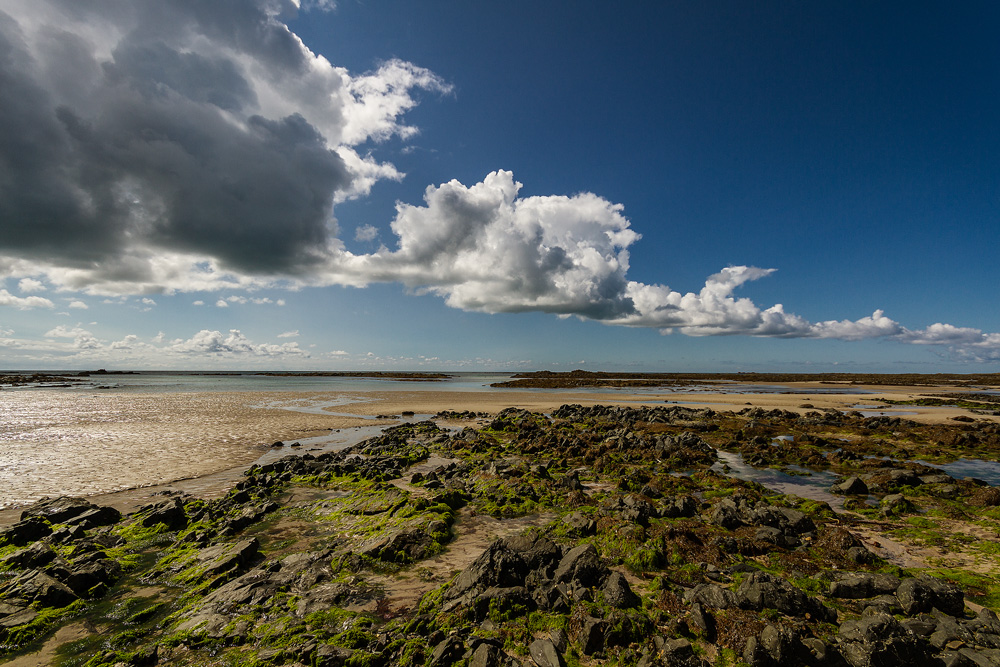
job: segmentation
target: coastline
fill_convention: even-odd
[[[883,401],[907,401],[948,392],[970,392],[969,387],[941,385],[925,386],[846,385],[842,389],[827,382],[754,382],[746,387],[758,391],[737,392],[737,384],[726,385],[726,391],[698,391],[613,389],[599,390],[568,389],[455,391],[427,389],[408,391],[354,391],[346,401],[343,392],[326,391],[214,392],[210,395],[228,407],[224,420],[199,422],[204,449],[226,445],[226,457],[199,462],[162,479],[140,482],[118,490],[73,494],[127,513],[165,493],[185,492],[211,499],[222,494],[255,462],[282,454],[330,451],[339,447],[271,448],[272,442],[319,438],[340,432],[346,436],[359,427],[367,438],[384,428],[404,421],[400,416],[404,412],[427,416],[446,411],[492,413],[513,407],[546,414],[566,404],[628,406],[674,405],[736,412],[749,407],[803,413],[819,410],[861,410],[931,424],[947,424],[971,414],[966,408],[887,404]],[[21,510],[33,500],[0,509],[0,526],[7,526],[18,520]],[[234,445],[234,423],[244,421],[240,443]],[[172,394],[182,401],[198,397],[194,394]],[[1000,422],[1000,417],[973,415],[978,419]],[[885,408],[865,410],[858,405]]]
[[[271,416],[300,437],[298,445],[267,446],[259,462],[131,491],[38,503],[26,509],[26,518],[4,530],[3,566],[12,573],[3,592],[6,650],[18,667],[52,663],[57,649],[102,664],[299,664],[397,664],[418,667],[449,651],[486,664],[527,666],[525,647],[573,657],[580,664],[647,664],[666,647],[684,665],[771,665],[770,637],[782,636],[798,654],[879,656],[883,646],[858,632],[859,625],[878,621],[922,664],[944,664],[959,648],[979,664],[1000,654],[978,644],[1000,646],[1000,556],[989,546],[1000,529],[1000,477],[987,481],[939,464],[957,459],[991,469],[1000,440],[1000,420],[959,408],[887,407],[879,402],[923,398],[926,387],[894,387],[849,394],[814,385],[760,387],[758,393],[611,391],[398,391],[343,395],[319,392],[273,393],[265,403],[246,393],[238,403]],[[310,438],[310,427],[335,420],[364,425]],[[943,646],[933,638],[945,632],[977,644]],[[889,416],[865,416],[858,405]]]

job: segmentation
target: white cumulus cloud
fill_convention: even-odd
[[[34,296],[24,297],[18,297],[13,295],[5,289],[0,289],[0,306],[10,306],[20,310],[25,310],[37,308],[54,308],[54,304],[51,300],[41,297]]]

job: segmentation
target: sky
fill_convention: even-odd
[[[665,2],[657,3],[296,0],[0,0],[0,369],[555,370],[850,372],[1000,372],[1000,40],[1000,5],[990,2]]]

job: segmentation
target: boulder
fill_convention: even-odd
[[[361,554],[387,562],[404,563],[422,559],[429,555],[435,543],[430,531],[423,526],[415,526],[391,531],[374,536],[358,546],[357,551]],[[443,525],[445,531],[447,526]]]
[[[454,664],[461,660],[465,652],[465,646],[461,639],[453,636],[445,638],[436,645],[432,651],[429,662],[429,667],[443,667]]]
[[[45,573],[38,571],[31,571],[15,579],[0,590],[0,599],[6,599],[19,598],[37,603],[42,606],[60,608],[70,604],[79,598],[71,588]]]
[[[565,662],[552,641],[546,638],[536,640],[529,645],[529,655],[538,667],[565,667]]]
[[[521,665],[511,658],[498,647],[488,643],[480,643],[473,651],[468,663],[468,667],[513,667]]]
[[[922,576],[903,580],[896,591],[896,596],[905,614],[910,616],[937,608],[943,612],[952,616],[961,616],[964,612],[964,594],[959,588],[934,577]]]
[[[890,574],[882,573],[851,572],[838,575],[836,579],[830,582],[829,593],[831,597],[854,599],[870,598],[876,595],[894,593],[900,584],[900,579]]]
[[[57,554],[49,545],[42,542],[36,542],[29,547],[24,548],[0,559],[0,569],[38,569],[43,567],[51,562],[56,558]]]
[[[144,527],[151,527],[161,523],[166,525],[169,530],[180,530],[187,526],[188,519],[185,513],[183,504],[180,498],[175,497],[139,508],[135,514],[140,517],[141,523]]]
[[[259,543],[255,537],[235,543],[224,543],[205,548],[199,551],[195,557],[199,567],[199,577],[215,577],[222,574],[239,570],[247,566],[258,556],[259,548]]]
[[[863,480],[856,476],[852,476],[841,482],[832,486],[830,490],[831,493],[843,495],[868,495],[869,491],[868,487]]]
[[[1000,506],[1000,488],[996,487],[987,487],[977,491],[969,498],[968,502],[970,505],[982,507],[991,507]]]
[[[679,497],[670,499],[663,504],[659,510],[659,516],[663,518],[689,518],[695,516],[698,510],[699,502],[692,497],[686,495]]]
[[[901,665],[924,665],[933,664],[930,646],[919,639],[905,628],[892,616],[885,613],[877,612],[872,614],[867,614],[856,620],[845,621],[839,628],[838,648],[843,657],[851,667],[895,667]]]
[[[611,572],[601,589],[606,604],[617,609],[635,608],[641,603],[640,599],[632,590],[623,574],[619,572]]]
[[[599,555],[595,547],[588,543],[576,547],[567,552],[562,558],[553,575],[554,581],[589,588],[600,585],[608,573],[608,568],[601,563]]]
[[[0,531],[0,546],[10,545],[19,546],[25,546],[42,538],[52,533],[52,529],[46,521],[38,517],[31,516],[15,523],[5,530]]]
[[[807,615],[819,620],[836,621],[836,612],[815,599],[810,597],[787,581],[781,578],[759,570],[748,575],[737,588],[736,593],[740,598],[739,602],[743,608],[756,610],[773,609],[789,616],[800,618]]]

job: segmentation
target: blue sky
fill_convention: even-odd
[[[1000,131],[1000,12],[993,3],[640,3],[624,8],[603,3],[315,2],[299,7],[287,0],[220,3],[7,0],[0,5],[0,39],[6,51],[0,93],[0,368],[389,368],[491,370],[598,368],[661,371],[1000,371],[1000,318],[994,293],[1000,281]]]

